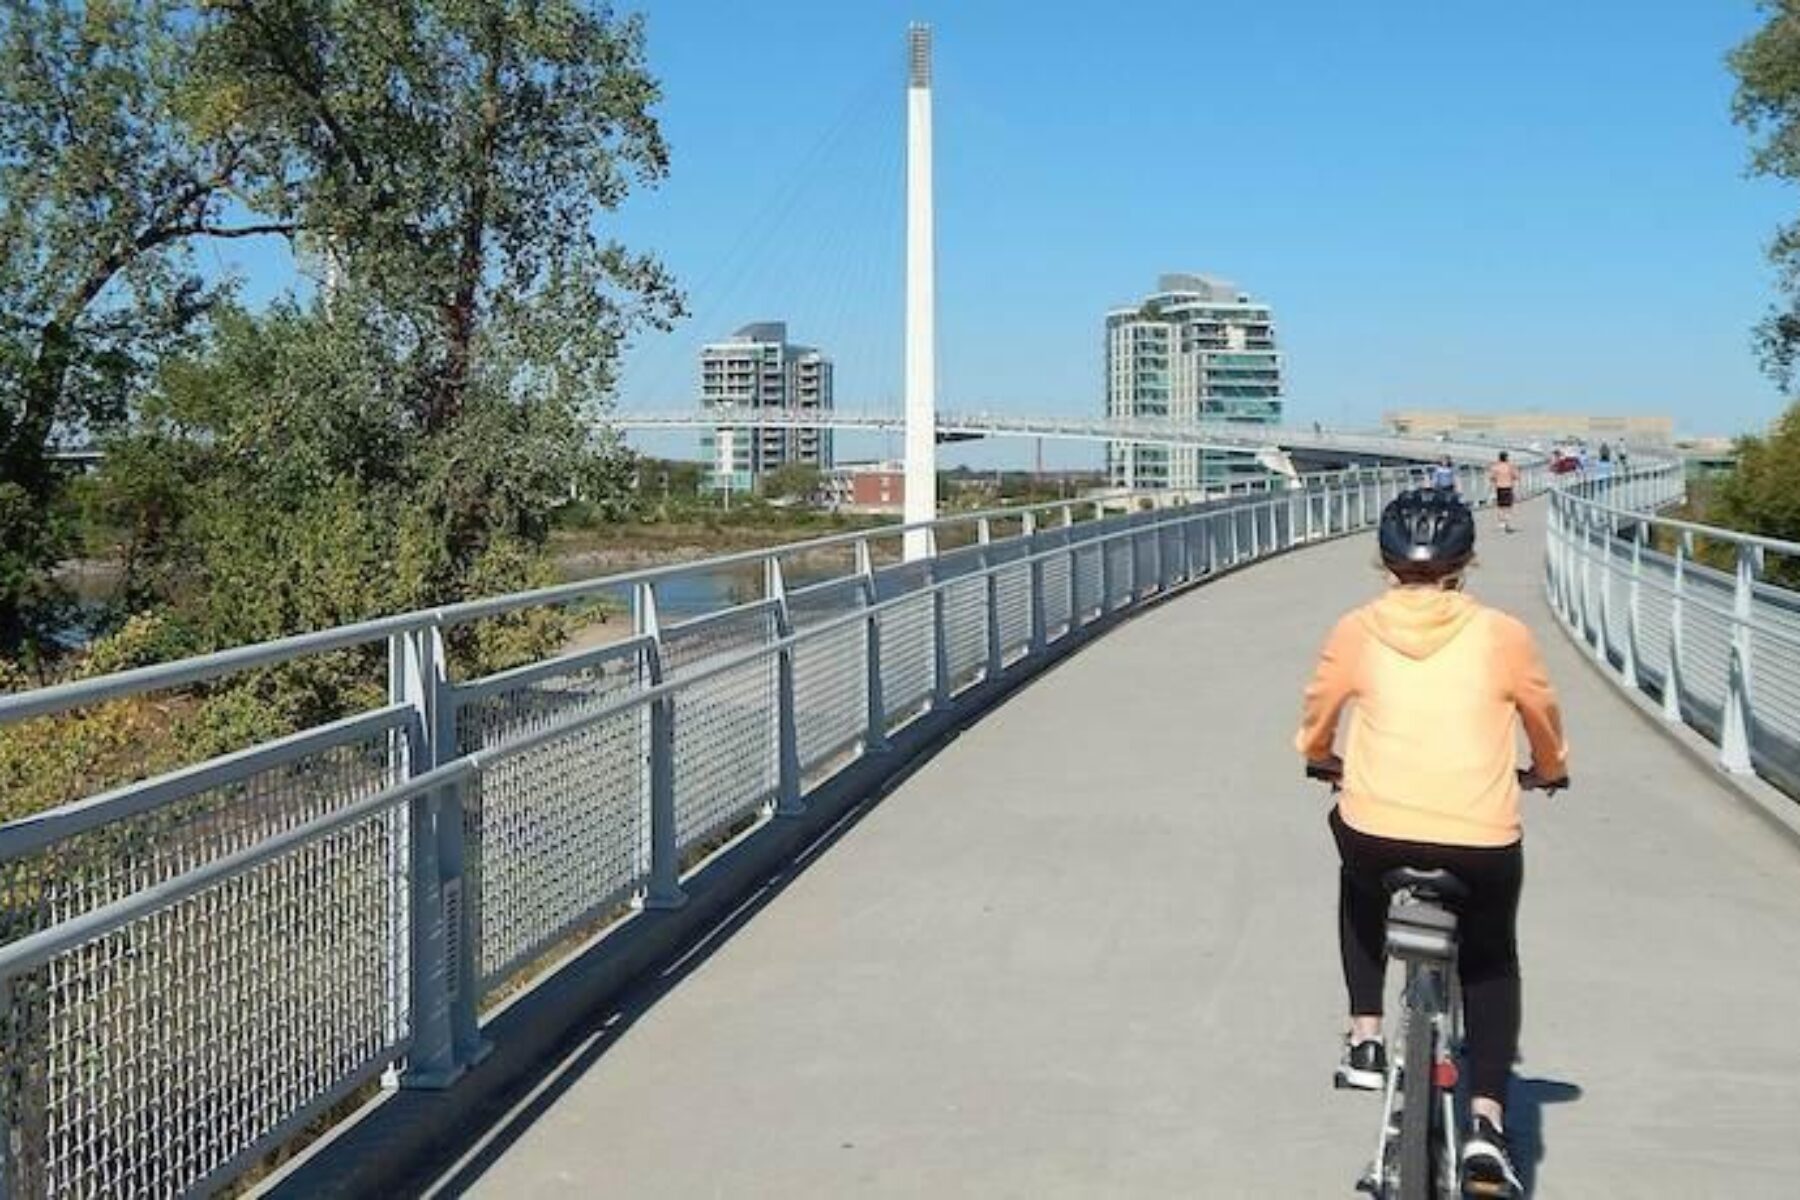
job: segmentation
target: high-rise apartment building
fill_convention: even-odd
[[[1255,301],[1228,281],[1200,275],[1174,274],[1160,277],[1157,291],[1137,306],[1112,310],[1106,317],[1106,410],[1108,417],[1165,417],[1183,423],[1276,424],[1282,415],[1282,365],[1269,306]],[[1252,454],[1113,442],[1107,450],[1109,484],[1118,488],[1190,490],[1264,473]]]
[[[833,365],[817,348],[789,344],[785,322],[761,322],[742,327],[730,339],[701,348],[702,403],[719,410],[765,408],[830,410],[833,405]],[[762,473],[796,461],[828,469],[832,464],[832,435],[827,429],[734,426],[724,423],[702,437],[702,453],[710,464],[706,483],[712,490],[750,491]]]

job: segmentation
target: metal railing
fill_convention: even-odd
[[[182,1195],[226,1183],[378,1076],[412,1087],[446,1087],[483,1054],[481,1013],[565,948],[638,910],[681,907],[684,869],[765,821],[804,811],[809,793],[915,720],[1037,665],[1142,603],[1263,557],[1367,526],[1418,470],[1362,471],[1245,488],[1198,503],[1143,509],[1141,498],[1069,503],[975,514],[927,524],[928,557],[901,562],[898,525],[413,613],[0,698],[0,726],[362,646],[386,646],[388,698],[373,710],[0,825],[0,1197]],[[626,639],[477,678],[451,679],[445,632],[499,614],[573,603],[628,591],[634,629]],[[667,609],[686,579],[747,569],[760,576],[759,594],[677,621]]]
[[[1546,578],[1550,601],[1571,634],[1586,646],[1620,686],[1658,701],[1666,721],[1690,726],[1717,745],[1719,765],[1728,772],[1760,774],[1788,794],[1800,796],[1800,594],[1769,576],[1799,579],[1800,545],[1651,515],[1654,510],[1683,499],[1679,463],[1622,478],[1588,480],[1551,496]]]

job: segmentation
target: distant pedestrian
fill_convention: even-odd
[[[1444,456],[1432,470],[1431,477],[1431,486],[1441,492],[1455,493],[1457,489],[1456,473],[1449,456]]]
[[[1488,474],[1493,490],[1500,526],[1503,532],[1512,533],[1511,515],[1514,504],[1519,475],[1517,467],[1510,462],[1508,451],[1500,451],[1496,462],[1490,466]]]

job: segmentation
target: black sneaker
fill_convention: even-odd
[[[1462,1169],[1462,1192],[1465,1197],[1494,1198],[1515,1198],[1523,1195],[1522,1184],[1511,1162],[1510,1151],[1505,1135],[1485,1117],[1476,1116],[1463,1148]]]
[[[1384,1086],[1387,1063],[1384,1044],[1379,1037],[1353,1043],[1346,1039],[1345,1048],[1335,1074],[1335,1087],[1363,1090],[1379,1090]]]

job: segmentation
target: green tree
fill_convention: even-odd
[[[0,6],[0,655],[34,660],[45,650],[63,598],[47,574],[67,548],[67,528],[56,519],[56,495],[61,479],[49,452],[58,432],[86,435],[121,420],[135,386],[157,357],[192,333],[210,298],[188,255],[196,238],[236,238],[291,231],[290,221],[243,218],[231,195],[256,152],[219,104],[219,94],[191,69],[198,31],[192,6],[158,0],[58,1]]]
[[[494,537],[542,541],[549,508],[583,485],[613,488],[620,471],[597,470],[588,432],[610,392],[619,349],[640,328],[666,328],[680,313],[680,296],[661,265],[604,235],[599,220],[637,184],[655,183],[667,172],[667,149],[650,109],[660,94],[644,63],[642,22],[572,0],[212,0],[219,19],[202,42],[201,61],[209,77],[238,80],[244,120],[285,156],[251,198],[258,209],[300,225],[328,272],[330,305],[355,306],[359,322],[388,349],[409,433],[425,439],[421,471],[413,481],[442,549],[426,567],[441,594],[454,595]]]
[[[1732,52],[1728,61],[1739,82],[1733,105],[1734,118],[1752,135],[1751,171],[1788,181],[1800,180],[1800,0],[1762,0],[1761,6],[1769,15],[1763,27]],[[1792,383],[1800,360],[1800,221],[1779,227],[1767,253],[1777,269],[1779,287],[1786,297],[1785,306],[1773,308],[1758,327],[1757,340],[1766,371],[1785,389]]]
[[[791,499],[807,501],[819,494],[823,485],[823,474],[817,466],[809,463],[794,462],[785,464],[761,475],[759,483],[760,493],[763,497],[771,499]]]
[[[1717,484],[1705,516],[1709,522],[1771,538],[1800,542],[1800,403],[1789,408],[1765,436],[1739,439],[1737,469]],[[1800,588],[1800,561],[1771,555],[1765,566],[1769,578],[1785,586]]]

